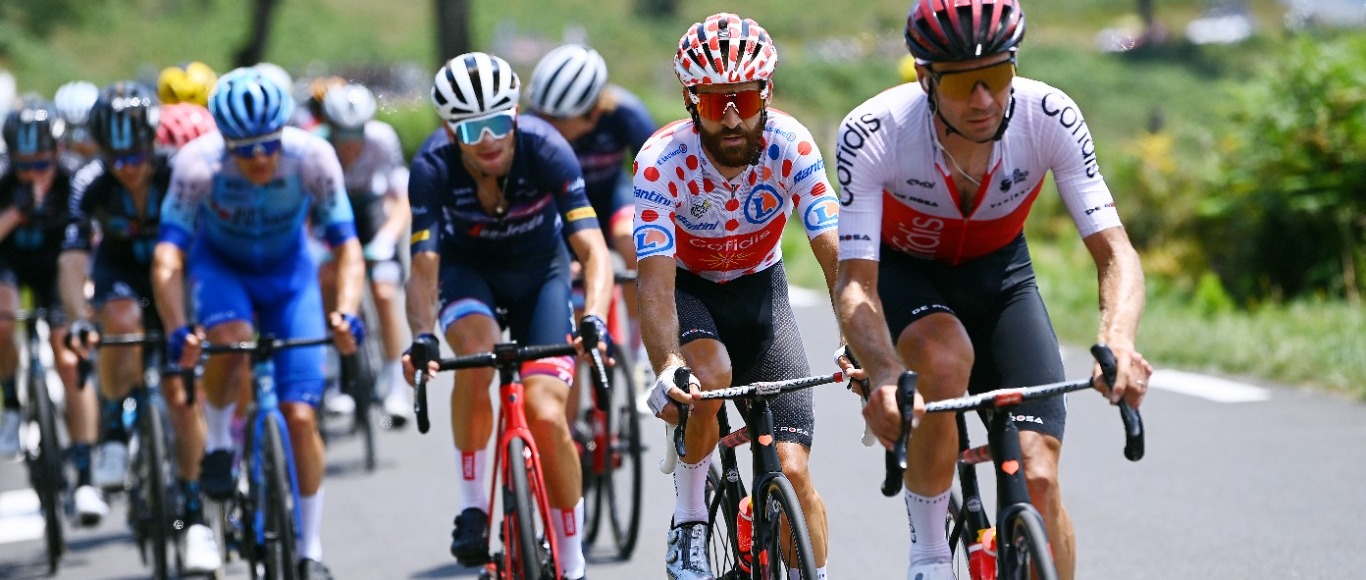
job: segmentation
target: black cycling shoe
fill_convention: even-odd
[[[487,538],[488,516],[481,510],[477,508],[467,508],[455,518],[450,551],[460,565],[467,567],[475,567],[484,565],[490,561]]]
[[[201,492],[210,498],[221,501],[231,498],[235,490],[234,480],[232,472],[233,454],[232,450],[216,450],[205,455],[201,462],[201,473],[200,480]]]
[[[298,578],[301,580],[332,580],[332,576],[327,567],[320,562],[309,559],[301,559],[298,563]]]

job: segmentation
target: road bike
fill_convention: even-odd
[[[782,471],[775,443],[775,430],[770,400],[784,393],[844,381],[843,373],[837,373],[702,391],[702,400],[733,400],[741,410],[745,425],[732,432],[724,404],[718,411],[720,466],[713,462],[705,493],[708,510],[708,544],[712,570],[717,577],[727,579],[788,580],[790,571],[799,571],[803,578],[816,578],[816,561],[804,513],[790,482]],[[686,455],[685,436],[689,412],[687,406],[674,402],[679,411],[679,424],[672,431],[673,446],[665,461],[666,465]],[[750,443],[753,460],[753,492],[747,492],[737,464],[736,447]],[[691,369],[683,368],[675,371],[675,385],[686,392]],[[741,520],[747,503],[750,517]]]
[[[571,356],[577,353],[574,344],[520,346],[514,341],[496,344],[492,351],[442,359],[434,340],[416,340],[409,354],[415,369],[415,417],[419,433],[427,433],[430,427],[427,403],[428,362],[437,360],[441,371],[486,367],[496,368],[499,376],[499,407],[497,441],[491,486],[494,492],[501,490],[503,512],[501,526],[502,552],[495,554],[481,573],[482,578],[526,580],[560,579],[558,546],[550,529],[550,510],[540,457],[525,416],[524,387],[521,381],[520,366],[525,361],[562,356]],[[605,366],[597,350],[596,337],[585,332],[584,349],[590,353],[595,374],[603,378]]]
[[[1020,388],[1009,388],[927,403],[925,412],[952,412],[957,414],[960,453],[957,464],[960,501],[952,501],[946,523],[946,529],[958,577],[976,580],[1057,579],[1057,573],[1041,516],[1031,503],[1025,480],[1018,431],[1014,424],[1012,410],[1022,402],[1062,395],[1066,393],[1094,388],[1093,380],[1089,379]],[[893,448],[886,452],[886,478],[882,485],[882,493],[890,498],[900,492],[906,464],[906,451],[917,376],[908,370],[899,377],[897,399],[902,418],[902,431]],[[1133,462],[1144,456],[1144,432],[1140,413],[1122,401],[1118,405],[1126,432],[1125,456]],[[982,505],[975,466],[989,461],[994,465],[997,484],[997,526],[993,527]],[[968,441],[964,412],[974,410],[985,414],[989,442],[988,446],[972,447]],[[1090,350],[1101,366],[1104,383],[1112,388],[1117,366],[1113,354],[1105,345],[1095,345]]]
[[[25,330],[27,365],[22,433],[37,434],[37,440],[24,440],[24,457],[31,485],[38,496],[45,525],[44,534],[50,574],[55,574],[66,548],[62,520],[68,483],[65,472],[64,454],[57,426],[58,417],[56,405],[52,399],[47,370],[41,356],[43,343],[39,330],[40,321],[47,327],[48,313],[45,309],[33,309],[4,316],[22,324]]]

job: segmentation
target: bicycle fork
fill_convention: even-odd
[[[500,478],[504,485],[511,485],[512,477],[510,472],[505,472],[512,461],[525,461],[529,475],[528,483],[531,488],[528,492],[532,494],[545,526],[545,536],[550,549],[552,572],[552,578],[560,578],[559,547],[555,537],[539,452],[525,417],[525,390],[515,371],[507,374],[500,368],[500,408],[498,424],[499,439],[494,458],[494,472],[502,474]],[[524,444],[524,457],[507,457],[507,451],[513,439],[521,439]],[[504,518],[503,525],[504,530],[503,541],[508,542],[506,528],[509,524],[506,515],[508,506],[516,504],[511,494],[503,492]],[[493,514],[492,500],[498,492],[495,481],[490,481],[490,504],[486,513]],[[489,536],[485,536],[486,552],[488,544]],[[535,530],[527,530],[523,533],[531,533]],[[502,548],[507,552],[507,545]]]
[[[251,424],[252,442],[248,457],[252,457],[250,476],[256,495],[253,499],[254,507],[252,517],[254,536],[257,545],[264,545],[266,524],[267,488],[263,447],[266,421],[271,419],[279,423],[285,462],[288,471],[292,501],[290,513],[297,534],[301,532],[300,499],[297,472],[293,456],[292,441],[287,422],[279,407],[278,397],[275,389],[273,365],[259,363],[253,373],[260,384],[257,394],[259,398]],[[296,542],[298,538],[284,538],[280,541]]]

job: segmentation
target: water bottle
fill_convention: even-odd
[[[751,570],[751,561],[753,514],[751,497],[747,496],[740,500],[739,505],[737,523],[737,539],[739,551],[738,564],[742,571],[748,574]]]
[[[997,556],[995,530],[993,527],[979,531],[977,541],[968,545],[968,563],[971,577],[978,580],[995,580],[997,572]]]

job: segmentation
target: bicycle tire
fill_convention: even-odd
[[[294,580],[296,576],[295,545],[297,534],[294,512],[294,495],[284,442],[281,423],[275,420],[274,416],[268,415],[265,420],[262,458],[264,462],[265,496],[265,530],[263,551],[266,577],[271,579]]]
[[[739,551],[735,523],[738,512],[738,499],[731,498],[723,481],[720,467],[714,461],[708,474],[705,493],[706,503],[708,507],[708,523],[707,534],[708,556],[713,574],[718,578],[730,579],[747,577],[740,568]]]
[[[343,370],[343,377],[355,405],[353,416],[352,431],[360,433],[366,472],[372,472],[377,468],[374,432],[375,423],[372,415],[377,371],[379,367],[373,364],[371,357],[377,355],[377,347],[374,340],[366,340],[361,344],[356,356],[356,377],[347,377]]]
[[[643,490],[643,452],[640,431],[640,415],[636,403],[637,386],[634,375],[634,361],[624,350],[618,353],[617,365],[613,369],[611,403],[607,415],[604,475],[599,490],[599,495],[605,495],[603,501],[609,510],[614,540],[618,555],[623,560],[629,560],[634,550],[639,536]]]
[[[945,531],[952,556],[953,567],[956,578],[967,579],[971,577],[969,571],[966,535],[966,517],[962,510],[961,494],[957,488],[953,488],[951,492],[945,526]]]
[[[62,522],[63,507],[62,493],[66,486],[64,474],[64,461],[56,425],[56,409],[47,386],[46,371],[38,360],[37,354],[33,352],[28,380],[34,416],[39,432],[39,440],[36,457],[30,457],[30,475],[31,483],[39,498],[45,524],[44,536],[48,555],[49,575],[55,575],[65,550]],[[30,341],[30,348],[37,346],[37,341]]]
[[[167,478],[168,452],[164,419],[160,407],[147,396],[141,399],[142,406],[138,410],[139,425],[142,439],[139,443],[139,461],[138,480],[139,494],[144,497],[146,512],[139,518],[145,539],[150,541],[153,573],[154,579],[161,580],[171,577],[167,545],[175,541],[171,533],[172,517],[169,498],[169,483]]]
[[[1007,516],[1005,521],[1000,529],[1008,531],[1008,543],[1004,546],[998,544],[998,559],[999,578],[1005,580],[1057,580],[1058,576],[1048,543],[1043,522],[1040,515],[1032,509],[1020,509]]]
[[[766,580],[788,580],[789,560],[793,560],[804,578],[816,578],[815,556],[802,508],[789,481],[781,476],[768,480],[762,515],[769,528],[770,545],[758,547],[761,551],[756,553],[752,559],[754,566],[754,578],[762,578]],[[790,539],[795,554],[786,553],[784,539]],[[761,513],[756,505],[755,528],[759,526]],[[787,521],[788,533],[783,534],[783,520]],[[762,551],[768,551],[768,558],[762,555]]]
[[[542,580],[544,556],[542,552],[536,526],[537,510],[530,481],[525,444],[521,439],[513,438],[509,443],[505,454],[507,476],[504,480],[504,552],[506,560],[505,569],[513,580]],[[542,528],[542,533],[549,531]],[[556,560],[550,557],[552,563]],[[557,576],[552,572],[551,577]]]

